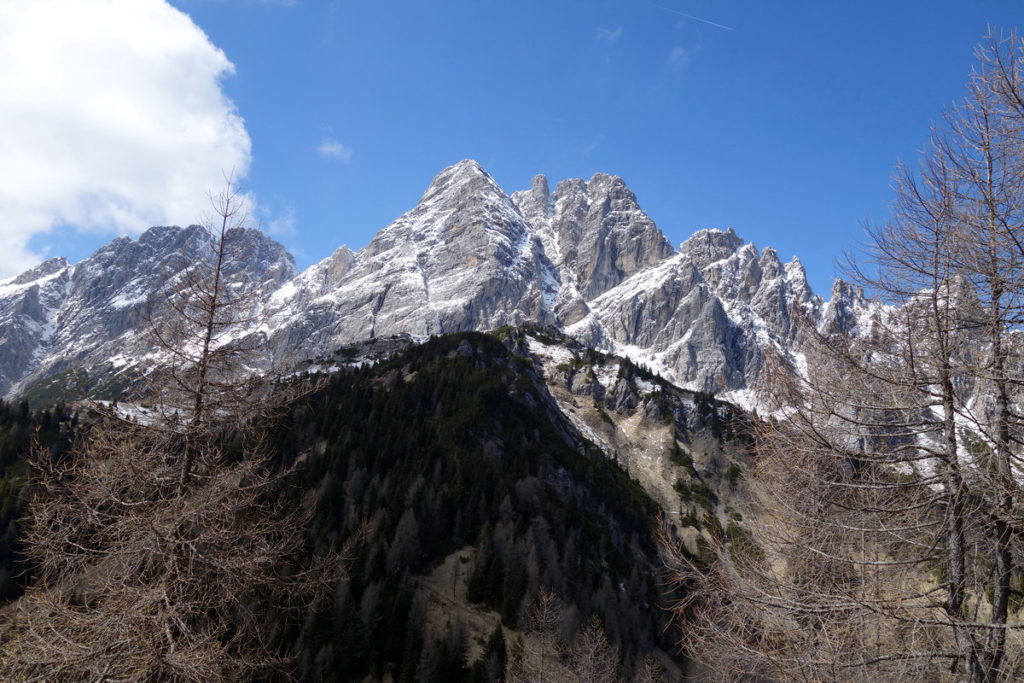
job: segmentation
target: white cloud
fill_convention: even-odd
[[[223,186],[225,172],[244,179],[251,161],[251,143],[243,121],[221,89],[221,79],[233,73],[233,64],[187,16],[163,0],[2,0],[0,8],[0,194],[0,277],[18,272],[40,258],[29,251],[28,240],[61,224],[93,232],[137,232],[151,225],[194,222],[209,209],[208,192]]]
[[[352,151],[342,143],[338,141],[330,139],[323,139],[317,149],[318,153],[325,158],[339,160],[346,163],[351,161],[352,157]]]
[[[595,39],[610,44],[616,43],[621,37],[623,33],[623,27],[620,26],[614,29],[598,28],[595,35]]]
[[[287,7],[295,6],[298,2],[298,0],[248,0],[252,3],[266,5],[279,5]],[[210,2],[227,2],[230,0],[207,0]]]
[[[677,69],[685,67],[688,63],[690,58],[689,52],[681,46],[674,46],[669,54],[668,59],[670,66]]]
[[[297,221],[294,209],[288,208],[278,215],[270,219],[266,227],[266,233],[274,237],[291,237],[297,235]]]

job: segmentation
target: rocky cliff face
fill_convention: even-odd
[[[651,364],[678,384],[710,392],[727,392],[756,388],[765,349],[770,347],[796,362],[801,344],[794,316],[802,313],[814,321],[821,320],[822,301],[811,293],[803,267],[795,260],[783,266],[771,247],[759,253],[755,246],[744,242],[731,230],[701,230],[681,245],[679,252],[640,272],[590,302],[591,314],[568,329],[572,334],[599,348],[607,348]]]
[[[530,191],[514,193],[512,199],[539,236],[547,254],[560,273],[560,300],[566,302],[559,312],[561,321],[569,325],[585,313],[585,303],[617,285],[631,275],[661,261],[673,252],[671,244],[640,208],[634,195],[620,178],[599,173],[589,181],[574,179],[561,182],[552,196],[545,176],[536,176]]]
[[[155,351],[149,335],[150,317],[166,314],[161,302],[189,265],[198,261],[211,242],[208,233],[199,227],[153,227],[135,240],[125,237],[118,238],[72,268],[61,259],[53,259],[11,281],[0,283],[0,314],[15,318],[10,328],[29,331],[16,346],[5,340],[0,346],[1,392],[15,393],[32,384],[74,368],[85,368],[94,374],[113,374],[130,369],[144,369]],[[256,290],[266,298],[295,275],[294,260],[282,246],[255,230],[244,230],[234,234],[232,256],[225,269],[229,285]],[[33,315],[17,314],[16,309],[37,298],[46,303],[33,309]]]
[[[14,278],[0,282],[0,396],[44,358],[52,339],[57,315],[66,300],[73,269],[64,258],[53,258]]]
[[[646,214],[621,178],[605,175],[561,181],[553,193],[545,176],[536,176],[530,189],[509,195],[474,161],[463,161],[439,173],[415,207],[379,232],[367,246],[355,252],[344,246],[297,276],[285,249],[260,233],[245,234],[244,253],[231,266],[230,278],[259,290],[258,318],[247,333],[268,340],[266,365],[286,368],[308,359],[329,356],[343,345],[401,334],[416,338],[464,330],[485,330],[532,321],[562,329],[588,345],[644,363],[679,385],[752,402],[765,350],[770,347],[798,363],[801,343],[796,317],[802,314],[829,330],[852,335],[869,307],[862,294],[839,282],[828,305],[812,293],[799,261],[782,264],[772,248],[760,251],[730,230],[700,230],[675,250]],[[13,393],[74,366],[114,373],[146,363],[148,311],[204,244],[205,232],[194,228],[153,228],[138,239],[119,238],[73,268],[57,258],[0,285],[0,393]]]

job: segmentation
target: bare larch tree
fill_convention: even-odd
[[[197,682],[246,680],[255,677],[289,678],[289,653],[271,637],[269,627],[290,609],[305,608],[328,589],[342,564],[335,555],[299,568],[294,561],[302,556],[309,511],[281,494],[287,472],[274,471],[263,424],[272,389],[254,378],[245,361],[253,348],[238,342],[239,332],[258,309],[252,288],[226,274],[240,271],[235,259],[245,232],[241,199],[230,186],[213,201],[216,219],[205,235],[204,255],[192,263],[154,306],[153,331],[167,368],[150,376],[152,392],[161,405],[161,417],[139,424],[108,412],[87,432],[69,456],[54,462],[43,452],[36,453],[33,496],[25,528],[27,553],[39,580],[8,613],[13,619],[1,642],[0,675],[4,680],[179,681]]]
[[[757,677],[775,680],[1013,680],[1024,674],[1024,638],[1012,605],[1013,586],[1020,584],[1021,544],[1022,365],[1020,330],[1024,306],[1024,46],[1018,37],[992,35],[982,44],[966,96],[934,130],[919,172],[898,169],[892,220],[870,231],[865,260],[851,269],[878,302],[871,317],[852,338],[808,327],[807,373],[797,373],[780,359],[772,364],[776,403],[757,431],[757,465],[748,480],[745,534],[711,539],[705,556],[692,559],[665,530],[661,538],[668,574],[682,596],[674,612],[684,622],[685,646],[720,680]]]

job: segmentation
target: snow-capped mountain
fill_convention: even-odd
[[[230,278],[259,288],[263,311],[248,333],[268,340],[266,366],[286,367],[331,354],[342,345],[399,334],[416,337],[534,322],[555,326],[591,346],[642,362],[681,386],[745,398],[756,385],[765,349],[771,347],[799,363],[801,339],[793,318],[798,310],[831,331],[853,332],[867,306],[860,292],[839,281],[828,304],[812,293],[799,260],[783,265],[771,247],[760,251],[730,230],[700,230],[676,250],[644,212],[622,179],[608,175],[562,181],[552,194],[545,176],[535,177],[531,189],[508,195],[475,161],[463,161],[440,172],[415,207],[379,232],[366,247],[354,252],[345,246],[296,276],[292,258],[280,245],[255,230],[244,234],[245,257],[232,264]],[[145,366],[151,350],[146,332],[161,291],[172,284],[206,239],[203,229],[154,227],[135,240],[120,237],[74,267],[57,258],[0,284],[0,394],[13,394],[74,369],[109,377]]]
[[[0,320],[4,321],[0,335],[0,393],[17,394],[32,384],[75,370],[86,370],[93,381],[145,365],[154,352],[150,335],[151,317],[162,315],[161,297],[209,244],[209,233],[199,227],[152,227],[136,240],[119,237],[73,267],[63,259],[52,259],[11,280],[0,281]],[[238,234],[236,256],[224,268],[229,284],[259,289],[265,299],[295,275],[294,261],[284,248],[258,230],[245,230]]]

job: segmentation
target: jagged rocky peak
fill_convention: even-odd
[[[836,278],[833,283],[831,294],[831,301],[856,302],[861,302],[865,301],[865,296],[863,288],[848,282],[841,278]]]
[[[40,264],[10,279],[8,284],[17,285],[21,285],[28,284],[43,279],[69,267],[67,259],[63,257],[55,257],[46,260]],[[4,284],[1,280],[0,284]]]
[[[744,245],[744,242],[731,227],[726,230],[716,229],[700,229],[680,245],[679,251],[683,254],[699,269],[703,269],[712,263],[725,259],[734,254]]]
[[[722,296],[729,300],[748,302],[753,298],[763,283],[763,273],[761,267],[761,260],[756,246],[752,243],[742,243],[737,250],[723,258],[715,259],[705,265],[704,260],[706,254],[698,252],[696,256],[701,269],[710,285]]]
[[[202,225],[192,224],[186,227],[174,226],[157,226],[151,227],[145,231],[138,237],[137,244],[156,250],[165,250],[175,248],[187,242],[194,242],[198,240],[205,240],[209,233]],[[130,237],[124,236],[118,239],[123,243],[130,244],[134,241]]]
[[[37,355],[26,366],[11,389],[15,391],[36,381],[78,365],[94,369],[128,365],[153,351],[148,334],[150,318],[167,314],[166,310],[152,304],[163,299],[158,293],[174,286],[183,272],[209,253],[210,235],[203,227],[193,225],[188,227],[160,226],[147,230],[136,239],[119,237],[74,267],[60,304],[46,318],[47,335],[40,339]],[[236,229],[230,232],[229,255],[224,274],[228,286],[256,290],[260,296],[252,302],[254,315],[264,300],[295,274],[294,260],[284,248],[258,230]]]
[[[554,206],[547,177],[542,174],[538,174],[533,179],[530,189],[513,193],[512,198],[524,216],[535,228],[542,230],[546,227],[554,210]]]
[[[546,175],[542,174],[538,174],[532,179],[531,192],[536,196],[546,199],[550,199],[550,193],[548,181]]]
[[[199,241],[207,234],[200,226],[193,225],[186,228],[171,226],[159,226],[148,229],[136,240],[126,236],[119,237],[95,252],[77,265],[72,280],[72,295],[83,304],[92,304],[109,299],[123,286],[141,275],[147,278],[162,277],[169,269],[176,273],[194,258]],[[144,262],[146,267],[139,268]]]
[[[673,250],[670,242],[638,205],[635,195],[620,177],[598,173],[588,181],[576,179],[562,181],[556,190],[551,228],[557,254],[552,259],[573,280],[580,294],[588,301],[617,285],[634,273],[672,256]]]
[[[785,270],[776,250],[769,246],[762,249],[759,264],[763,277],[772,279],[784,276]]]
[[[683,385],[715,392],[742,391],[733,398],[750,401],[749,390],[757,386],[765,351],[771,347],[784,356],[801,347],[795,313],[796,309],[819,321],[821,300],[812,294],[802,266],[795,260],[783,265],[775,249],[768,247],[762,251],[730,230],[701,230],[681,245],[678,254],[640,272],[591,302],[592,315],[569,330],[592,345],[631,352]]]
[[[784,277],[791,291],[800,299],[805,301],[809,301],[816,298],[809,284],[806,271],[802,263],[797,256],[793,256],[791,260],[785,264],[785,273]]]
[[[869,303],[862,288],[839,278],[834,279],[830,301],[825,305],[820,324],[821,331],[827,334],[836,334],[856,336],[859,326],[867,316],[866,313],[869,308]]]
[[[139,304],[176,274],[192,265],[208,247],[210,235],[202,226],[192,225],[184,228],[176,226],[159,226],[148,229],[135,240],[127,236],[119,237],[77,265],[74,271],[71,296],[84,306],[112,300],[116,308]],[[231,250],[225,269],[229,277],[254,284],[266,290],[278,286],[295,275],[294,259],[283,246],[256,229],[235,228],[229,234]]]
[[[427,335],[495,327],[527,321],[554,322],[549,308],[557,293],[557,275],[544,253],[534,230],[513,201],[477,162],[466,160],[445,169],[435,177],[417,205],[379,232],[360,253],[338,252],[300,275],[274,298],[270,340],[280,356],[318,354],[334,346],[396,334]],[[336,282],[331,282],[331,267],[336,267]]]
[[[370,258],[396,249],[428,249],[449,252],[453,250],[483,258],[496,249],[509,252],[510,244],[519,243],[526,231],[525,220],[511,199],[493,179],[476,161],[464,160],[442,170],[434,179],[416,206],[378,233],[362,252]],[[511,253],[502,253],[506,261],[512,258]]]
[[[796,257],[784,265],[773,247],[766,247],[760,253],[753,243],[746,242],[730,228],[726,230],[710,229],[698,231],[680,246],[680,257],[691,263],[701,271],[709,284],[728,301],[751,302],[764,299],[769,296],[776,299],[780,297],[785,298],[789,304],[810,302],[815,297],[808,283],[804,267]]]
[[[587,188],[591,196],[600,198],[607,203],[610,210],[619,211],[635,211],[639,209],[635,194],[629,189],[621,177],[597,172],[587,183]]]
[[[12,385],[29,371],[42,355],[52,336],[54,318],[67,297],[68,285],[73,269],[64,258],[53,258],[14,277],[0,281],[0,396],[4,395]]]
[[[529,188],[509,196],[476,161],[464,160],[440,171],[415,206],[386,227],[357,253],[345,246],[293,278],[295,264],[282,247],[257,231],[241,233],[239,256],[228,268],[232,282],[260,286],[266,316],[249,333],[269,338],[265,367],[291,368],[298,362],[327,357],[339,346],[397,335],[424,336],[531,322],[553,325],[593,347],[628,354],[682,384],[718,392],[755,388],[765,349],[801,353],[797,308],[823,326],[852,331],[872,310],[862,295],[844,285],[834,291],[835,305],[826,306],[811,292],[803,267],[796,258],[784,264],[775,250],[746,243],[732,230],[699,230],[675,251],[621,178],[606,174],[561,181],[553,191],[545,175],[535,175]],[[146,304],[206,245],[207,233],[199,226],[153,228],[135,240],[120,237],[75,267],[55,259],[11,280],[0,282],[0,336],[6,339],[0,355],[0,394],[73,367],[127,364],[147,354],[141,338]]]
[[[479,163],[474,160],[463,160],[444,169],[436,176],[420,199],[420,204],[431,204],[439,201],[444,204],[449,204],[453,201],[460,204],[466,201],[471,201],[480,195],[486,193],[505,195],[504,191],[500,187]]]
[[[286,248],[259,230],[250,228],[234,228],[229,234],[231,249],[230,262],[226,270],[229,277],[250,281],[258,287],[264,296],[269,296],[271,291],[296,275],[294,258]]]

